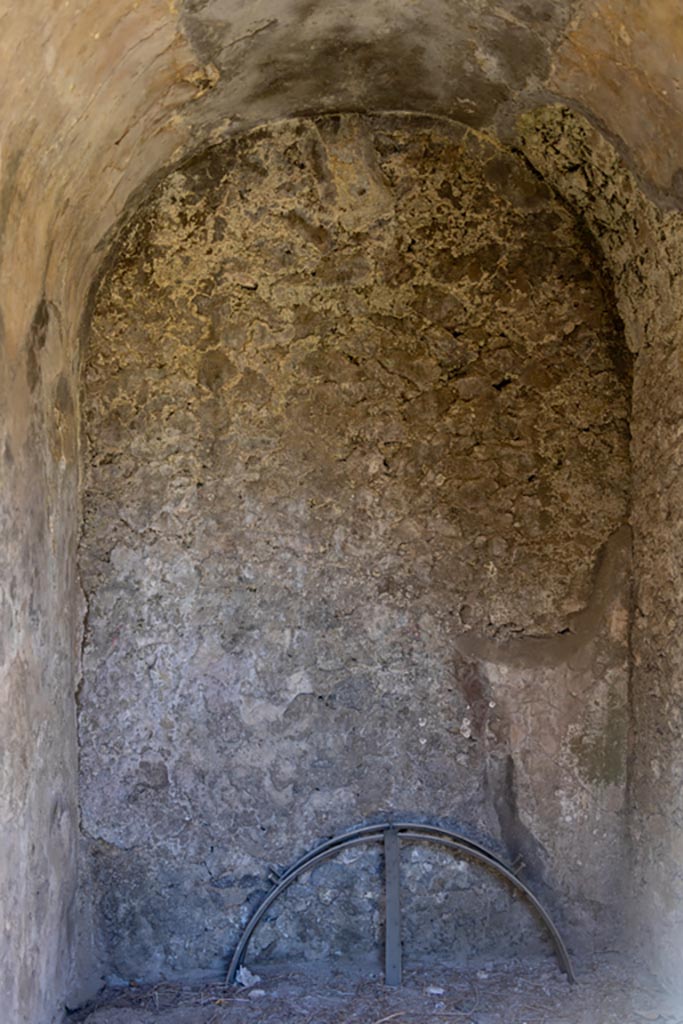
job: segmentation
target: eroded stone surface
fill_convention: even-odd
[[[439,18],[410,18],[397,6],[364,4],[364,23],[342,41],[333,31],[334,16],[322,6],[277,3],[275,15],[284,22],[264,47],[273,10],[254,5],[204,4],[207,15],[219,11],[218,48],[208,52],[189,24],[189,10],[159,0],[93,2],[83,6],[48,0],[26,0],[0,10],[0,220],[3,244],[0,256],[1,434],[16,462],[2,475],[3,571],[2,686],[12,692],[11,739],[1,739],[3,753],[13,747],[10,770],[3,780],[4,839],[13,849],[0,860],[0,896],[4,920],[11,920],[0,964],[3,1011],[9,1020],[42,1021],[60,1010],[73,949],[59,925],[70,899],[76,862],[67,856],[53,918],[34,914],[26,885],[48,886],[49,872],[41,852],[49,842],[49,807],[55,786],[69,795],[72,836],[75,823],[76,742],[67,722],[77,667],[65,672],[49,704],[42,703],[43,678],[62,662],[62,631],[78,632],[81,611],[70,580],[73,569],[72,527],[77,514],[74,493],[60,492],[38,454],[49,449],[53,399],[50,389],[30,400],[25,382],[35,313],[43,299],[60,312],[65,373],[74,395],[78,324],[101,242],[136,189],[191,148],[260,118],[286,115],[294,109],[328,109],[341,101],[349,107],[407,100],[414,108],[447,111],[476,124],[506,117],[541,101],[549,58],[557,66],[546,84],[619,136],[627,162],[679,200],[680,38],[676,3],[636,4],[599,0],[575,4],[502,2],[494,6],[427,5]],[[614,238],[613,259],[629,271],[619,291],[620,306],[635,313],[625,326],[631,341],[666,339],[660,377],[643,378],[642,395],[650,394],[660,426],[652,434],[665,452],[676,434],[656,400],[664,381],[676,405],[676,301],[668,292],[680,266],[677,222],[666,221],[662,245],[655,219],[629,220],[624,232],[607,227],[613,213],[637,200],[637,185],[610,165],[582,182],[582,164],[594,169],[605,140],[591,131],[589,143],[572,132],[564,137],[562,185],[570,200],[599,213],[589,220],[598,239]],[[649,700],[649,666],[635,698],[647,720],[643,760],[644,808],[664,791],[649,775],[649,755],[661,744],[667,751],[660,777],[673,780],[660,806],[670,852],[661,860],[653,847],[643,889],[655,923],[673,910],[668,881],[678,876],[675,802],[679,791],[675,731],[677,660],[657,652],[675,648],[675,622],[676,536],[664,504],[656,499],[658,529],[649,530],[649,497],[639,514],[651,540],[650,598],[640,629],[664,606],[645,665],[656,665],[656,699]],[[34,659],[35,627],[27,612],[36,580],[13,575],[22,565],[18,550],[44,551],[44,534],[34,508],[44,502],[54,528],[54,557],[60,582],[54,628],[41,624],[47,644]],[[39,703],[59,743],[41,748],[46,757],[36,770],[33,709]],[[655,928],[664,958],[680,944],[676,923],[671,930]],[[641,317],[643,262],[655,287]],[[638,470],[647,482],[651,462],[645,453]],[[313,47],[318,75],[305,75]],[[22,802],[28,786],[34,793],[33,810]],[[568,19],[574,18],[564,46],[560,45]],[[645,439],[650,431],[644,418],[638,428]],[[638,833],[649,850],[647,828]],[[662,577],[668,598],[658,596]],[[67,409],[63,427],[75,422]],[[20,971],[29,981],[17,989]],[[675,961],[669,976],[681,977]]]
[[[554,108],[527,119],[523,127],[525,150],[544,176],[581,211],[602,248],[613,277],[616,297],[623,315],[630,346],[636,353],[632,414],[634,570],[634,607],[631,643],[633,656],[630,802],[635,900],[631,906],[632,932],[640,947],[653,950],[653,962],[680,994],[683,941],[683,888],[680,875],[681,851],[680,829],[683,776],[680,754],[681,693],[676,665],[680,656],[680,600],[683,573],[677,540],[680,530],[679,476],[681,472],[679,375],[683,292],[680,276],[669,269],[679,265],[683,248],[683,224],[679,213],[660,214],[642,195],[612,147],[582,120],[565,109]]]
[[[102,926],[116,974],[146,976],[218,962],[272,862],[285,863],[318,837],[372,816],[411,812],[475,831],[527,863],[527,875],[568,919],[576,942],[604,940],[621,869],[626,711],[628,537],[619,532],[627,511],[629,366],[598,266],[571,216],[520,160],[479,137],[428,120],[344,117],[285,123],[219,147],[167,179],[126,233],[116,266],[101,285],[94,314],[85,380],[88,450],[82,568],[89,608],[81,714],[83,823],[90,840]],[[407,915],[422,947],[469,953],[533,942],[532,929],[501,890],[418,853],[406,862]],[[263,931],[259,945],[275,955],[363,951],[377,936],[377,864],[369,854],[353,874],[335,864],[321,873],[322,895],[304,884]],[[435,922],[430,899],[444,906]]]

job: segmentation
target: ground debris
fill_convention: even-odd
[[[239,967],[236,973],[235,979],[238,986],[245,988],[250,988],[257,984],[261,980],[260,976],[251,972],[246,966],[243,965]]]
[[[645,1020],[665,1024],[683,1024],[683,1006],[677,1009],[644,971],[630,962],[609,958],[577,964],[578,984],[570,985],[551,959],[487,963],[486,971],[431,965],[404,970],[404,984],[396,990],[385,987],[379,968],[320,964],[259,966],[260,998],[249,998],[255,990],[226,985],[221,981],[194,984],[175,982],[105,991],[97,1004],[80,1011],[71,1018],[71,1023],[104,1024],[644,1024]]]

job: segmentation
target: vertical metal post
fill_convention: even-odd
[[[395,987],[401,985],[402,963],[401,938],[400,866],[400,840],[396,829],[388,828],[384,833],[385,891],[385,985]]]

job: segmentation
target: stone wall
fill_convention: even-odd
[[[0,904],[4,923],[0,984],[7,1021],[47,1022],[59,1013],[74,950],[62,928],[73,889],[76,862],[69,856],[49,915],[35,913],[32,892],[51,886],[47,858],[51,799],[59,786],[68,804],[72,831],[76,822],[76,745],[71,722],[78,664],[66,671],[63,652],[78,634],[81,610],[73,579],[74,473],[57,474],[50,458],[55,383],[63,372],[73,395],[82,302],[110,230],[135,192],[188,152],[261,120],[309,110],[398,108],[445,113],[512,138],[518,113],[562,96],[605,130],[638,179],[614,171],[614,160],[583,180],[582,166],[595,168],[604,153],[604,138],[591,129],[575,153],[576,134],[565,135],[557,186],[585,213],[596,237],[610,248],[616,265],[631,267],[618,290],[628,336],[648,334],[653,369],[662,338],[662,364],[651,380],[642,377],[639,470],[647,488],[650,468],[645,396],[665,393],[675,407],[677,332],[665,310],[676,310],[680,228],[676,218],[611,219],[613,211],[640,204],[640,192],[656,196],[662,207],[680,204],[681,37],[678,0],[646,5],[620,0],[579,0],[575,3],[469,2],[417,5],[366,3],[341,23],[334,5],[264,0],[248,6],[225,0],[172,4],[159,0],[93,2],[74,6],[54,0],[25,0],[0,10],[0,320],[1,328],[0,431],[16,461],[2,467],[3,567],[2,690],[12,731],[0,743],[5,760],[0,811],[8,851],[0,860]],[[665,505],[655,500],[652,530],[647,499],[642,504],[635,552],[645,552],[651,599],[637,627],[645,639],[650,613],[655,617],[653,646],[645,661],[660,665],[651,700],[649,668],[632,694],[645,739],[641,760],[643,826],[633,833],[648,848],[648,800],[662,800],[665,842],[645,855],[641,904],[655,940],[642,945],[654,950],[671,977],[680,978],[678,923],[659,929],[661,913],[679,915],[668,883],[678,875],[677,743],[670,726],[678,702],[675,641],[676,597],[676,533]],[[27,376],[37,311],[42,303],[59,316],[63,355],[30,398]],[[55,598],[37,598],[44,583],[24,577],[20,548],[47,566],[48,543],[35,509],[41,505],[52,524]],[[674,452],[675,420],[664,422],[666,406],[649,397],[663,451]],[[556,153],[548,134],[540,133],[537,163],[553,178]],[[37,705],[55,741],[36,759]],[[658,783],[647,767],[660,744],[667,753]],[[56,622],[28,620],[30,594]],[[661,668],[659,651],[665,640],[669,665]],[[650,290],[640,317],[644,278]],[[56,683],[45,701],[45,679]]]
[[[664,214],[647,201],[612,146],[581,118],[559,106],[526,118],[522,130],[524,150],[546,179],[580,211],[594,237],[598,239],[611,273],[630,348],[635,355],[631,428],[632,435],[634,588],[631,697],[632,721],[629,782],[629,806],[634,870],[630,930],[640,954],[645,949],[669,983],[680,991],[683,962],[683,882],[681,878],[681,821],[683,817],[683,763],[680,744],[682,695],[679,668],[683,655],[680,634],[682,580],[680,490],[681,353],[681,316],[683,292],[679,270],[683,256],[683,217],[676,210]]]
[[[319,837],[364,819],[412,813],[488,838],[508,859],[524,859],[526,876],[565,922],[576,949],[612,941],[623,861],[628,658],[628,418],[630,363],[599,265],[575,219],[519,158],[477,135],[431,119],[346,116],[280,123],[212,149],[165,180],[128,226],[95,301],[85,372],[86,485],[81,565],[88,609],[81,715],[83,821],[110,973],[149,977],[219,964],[273,862],[285,863]],[[416,947],[465,955],[539,948],[535,925],[496,883],[417,852],[406,859],[407,913]],[[259,939],[272,955],[370,951],[377,936],[376,863],[370,855],[350,869],[333,866],[284,904]]]

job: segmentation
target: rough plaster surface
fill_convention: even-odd
[[[282,123],[214,149],[167,179],[130,226],[95,302],[85,373],[85,428],[88,450],[81,564],[88,614],[80,722],[83,825],[89,840],[107,968],[120,976],[150,976],[216,964],[235,939],[247,902],[263,889],[268,863],[284,863],[319,836],[379,814],[409,813],[451,822],[495,841],[564,915],[578,944],[606,941],[622,866],[627,708],[628,535],[621,528],[627,512],[629,360],[596,262],[571,215],[519,159],[473,133],[422,118],[364,118],[348,116]],[[497,887],[417,852],[406,860],[408,918],[421,947],[463,955],[531,942],[532,928]],[[376,937],[376,859],[354,857],[356,874],[338,864],[320,873],[321,892],[303,884],[263,931],[259,943],[274,955],[365,951]]]
[[[94,248],[119,215],[131,190],[158,164],[168,160],[188,132],[170,116],[198,87],[182,78],[196,69],[193,56],[165,2],[147,2],[135,10],[124,0],[102,6],[31,0],[20,5],[0,4],[0,438],[0,1006],[2,1024],[49,1024],[62,1018],[68,989],[74,990],[78,824],[76,714],[74,692],[78,683],[82,602],[76,582],[75,550],[80,518],[77,451],[78,321],[98,256]]]
[[[51,394],[31,400],[24,382],[33,347],[31,326],[43,297],[60,314],[65,374],[73,374],[82,305],[103,240],[135,190],[187,151],[260,118],[283,116],[297,110],[386,105],[445,111],[483,126],[491,116],[509,139],[517,112],[562,95],[610,133],[628,164],[660,189],[657,199],[675,203],[680,161],[680,14],[678,0],[625,4],[620,0],[532,5],[503,0],[496,7],[444,4],[438,17],[412,20],[397,5],[363,4],[364,18],[339,40],[325,5],[277,5],[278,27],[270,26],[273,9],[221,4],[176,6],[159,0],[60,3],[56,0],[27,0],[20,4],[0,4],[0,260],[1,430],[19,460],[2,477],[4,645],[18,656],[2,663],[2,686],[23,695],[12,721],[12,762],[3,779],[3,820],[16,852],[0,861],[0,906],[11,925],[0,965],[3,1011],[9,1021],[46,1022],[59,1009],[74,950],[52,918],[33,914],[30,896],[18,898],[17,863],[39,889],[50,877],[40,851],[48,844],[50,814],[43,813],[58,779],[71,804],[70,819],[75,826],[75,738],[65,723],[75,679],[65,672],[44,715],[61,738],[36,772],[33,706],[43,700],[43,664],[60,662],[60,630],[78,631],[80,612],[75,589],[63,582],[73,571],[73,548],[65,543],[77,514],[74,496],[53,486],[53,476],[36,468],[37,453],[50,450]],[[676,403],[676,331],[666,312],[675,313],[677,297],[671,293],[679,264],[677,219],[651,227],[648,218],[612,224],[610,211],[637,203],[638,184],[606,164],[593,174],[605,139],[588,127],[586,139],[565,132],[558,187],[584,211],[598,240],[612,240],[615,265],[629,268],[619,292],[627,333],[649,343],[654,372],[660,338],[664,339],[661,369],[637,384],[643,396],[667,384]],[[642,917],[653,921],[679,913],[667,883],[678,875],[677,814],[666,815],[679,794],[675,736],[665,744],[677,699],[675,642],[665,660],[655,657],[661,630],[655,623],[652,653],[657,667],[656,699],[648,700],[648,668],[634,691],[634,710],[648,721],[639,768],[644,781],[642,808],[662,793],[668,854],[660,864],[656,845],[646,857]],[[21,544],[36,553],[46,545],[33,509],[42,501],[54,526],[54,562],[61,595],[59,626],[40,625],[49,640],[38,663],[32,654],[36,631],[26,615],[7,610],[29,605],[9,592],[14,575],[27,596],[32,587],[17,552]],[[637,627],[644,638],[652,615],[660,623],[676,620],[676,535],[658,498],[658,529],[650,528],[648,502],[642,502],[643,533],[652,540],[635,551],[648,551],[652,598]],[[668,963],[672,978],[682,974],[670,951],[682,946],[675,921],[671,930],[656,928],[658,957]],[[648,781],[649,756],[658,745],[665,746],[664,784]],[[60,918],[71,898],[75,867],[74,858],[64,864]],[[652,452],[643,403],[641,470],[647,481]],[[676,426],[663,426],[664,408],[656,404],[657,437],[667,453]],[[649,286],[647,312],[643,317],[629,295],[640,296],[644,262]],[[20,998],[16,978],[33,963],[30,991]],[[23,804],[28,770],[35,812]],[[398,19],[411,37],[412,56],[396,26]],[[318,55],[316,76],[307,73],[311,51]],[[538,167],[556,162],[552,144],[548,161],[537,151]],[[589,166],[590,197],[579,167]],[[495,38],[496,21],[511,38]],[[19,662],[28,668],[18,688]],[[540,133],[538,145],[549,146],[548,134]]]
[[[526,119],[523,129],[524,149],[543,175],[581,211],[593,235],[599,240],[614,281],[615,292],[631,348],[636,353],[632,410],[634,609],[631,641],[633,661],[631,692],[632,718],[630,793],[635,898],[631,925],[640,945],[653,950],[653,961],[680,993],[683,962],[683,882],[681,878],[681,817],[683,809],[683,767],[680,756],[681,690],[677,668],[681,655],[680,627],[683,566],[679,550],[680,522],[680,373],[682,286],[678,272],[683,252],[683,222],[679,213],[660,214],[641,194],[612,147],[588,124],[565,109],[555,108]]]
[[[285,98],[289,111],[401,109],[446,114],[473,127],[489,124],[515,107],[522,95],[537,94],[551,69],[553,52],[578,5],[537,0],[532,4],[518,0],[421,0],[408,4],[400,0],[376,0],[363,4],[336,5],[302,0],[260,0],[240,7],[232,0],[189,0],[181,5],[183,25],[202,62],[213,70],[211,93],[205,97],[199,117],[208,118],[229,110],[231,123],[281,116]]]
[[[55,999],[63,995],[65,983],[62,946],[72,947],[75,929],[77,798],[75,762],[76,720],[73,696],[79,639],[74,620],[62,612],[78,599],[73,565],[79,516],[74,497],[77,474],[74,408],[73,367],[65,350],[58,309],[44,301],[37,307],[27,342],[26,362],[0,380],[0,403],[5,411],[24,403],[27,414],[5,422],[0,438],[0,535],[0,616],[3,626],[0,650],[0,873],[4,903],[0,926],[0,1004],[4,1020],[24,1024],[55,1020],[61,1009]],[[45,935],[55,940],[44,944]]]
[[[593,114],[615,137],[627,143],[634,167],[648,180],[672,194],[679,203],[683,196],[683,147],[679,125],[683,110],[683,83],[680,72],[683,61],[683,26],[679,3],[663,0],[591,0],[575,8],[576,14],[555,55],[555,64],[548,83],[549,87],[568,100],[574,100]]]

